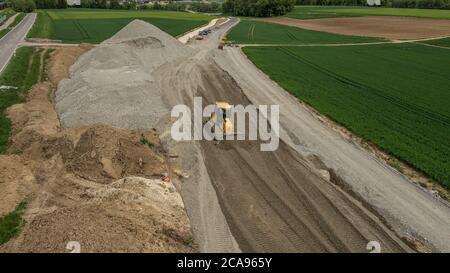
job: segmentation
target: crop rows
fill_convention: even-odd
[[[389,45],[329,48],[319,47],[309,48],[287,47],[254,47],[244,48],[245,52],[256,65],[287,90],[320,111],[364,138],[374,143],[384,150],[405,161],[450,188],[450,94],[448,90],[450,83],[450,57],[448,50],[413,44]]]
[[[282,25],[265,22],[254,21],[250,20],[243,20],[228,34],[228,39],[238,43],[247,44],[315,44],[338,43],[348,43],[373,42],[384,40],[379,38],[362,37],[342,35],[308,30],[296,27]]]

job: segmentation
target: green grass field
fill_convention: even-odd
[[[426,18],[445,19],[450,19],[450,10],[426,9],[393,8],[389,8],[381,7],[377,8],[365,7],[356,7],[334,6],[296,6],[293,11],[285,15],[288,17],[302,19],[327,18],[357,16],[367,16],[371,15],[380,16],[405,16]]]
[[[364,37],[341,35],[315,31],[295,27],[276,24],[272,23],[247,20],[244,19],[228,34],[227,39],[242,44],[316,44],[339,43],[348,43],[371,42],[381,41],[384,39],[376,38]]]
[[[416,44],[388,44],[384,45],[331,47],[247,47],[243,49],[246,54],[256,65],[284,88],[326,115],[400,159],[405,161],[428,175],[450,189],[450,64],[450,55],[448,50]]]
[[[11,123],[5,114],[5,110],[12,105],[23,102],[28,91],[38,80],[40,76],[40,54],[43,50],[27,47],[22,47],[17,50],[15,55],[0,76],[0,153],[4,153],[7,149],[11,128]]]
[[[45,10],[39,11],[38,17],[36,22],[28,36],[30,38],[46,38],[56,40],[61,40],[65,43],[79,43],[84,42],[95,43],[99,43],[112,36],[134,19],[141,19],[151,23],[171,35],[176,36],[209,22],[214,17],[200,14],[195,14],[184,12],[160,11],[152,11],[154,10],[145,11],[108,10],[86,9],[69,9],[65,10]]]

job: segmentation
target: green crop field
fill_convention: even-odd
[[[256,65],[284,88],[326,115],[400,159],[404,160],[450,189],[450,64],[449,50],[417,44],[385,44],[383,45],[327,47],[244,47],[244,52]]]
[[[285,15],[288,17],[301,19],[324,18],[344,17],[355,16],[368,16],[372,15],[377,16],[405,16],[440,19],[450,19],[450,10],[426,9],[395,8],[390,8],[380,7],[376,8],[366,7],[320,6],[296,6],[293,11]]]
[[[445,38],[441,39],[433,40],[421,42],[422,43],[444,47],[446,47],[450,49],[450,38]]]
[[[364,37],[341,35],[315,31],[289,26],[265,22],[246,20],[244,19],[228,34],[227,39],[242,44],[311,44],[344,43],[349,43],[372,42],[381,41],[384,39],[376,38]]]
[[[134,19],[141,19],[151,23],[170,34],[176,36],[209,22],[214,17],[200,14],[195,14],[184,12],[162,11],[152,11],[154,10],[142,11],[112,10],[80,9],[68,9],[66,10],[45,10],[39,11],[37,20],[28,36],[30,38],[46,38],[54,40],[61,40],[65,43],[79,43],[84,42],[95,43],[99,43],[112,36]]]

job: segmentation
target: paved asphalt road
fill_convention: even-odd
[[[0,71],[1,73],[8,63],[14,53],[16,49],[19,45],[23,41],[34,22],[36,18],[36,13],[31,13],[26,15],[22,21],[12,30],[2,38],[0,40]]]

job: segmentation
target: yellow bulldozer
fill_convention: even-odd
[[[232,108],[227,102],[219,101],[215,103],[217,110],[211,114],[210,119],[206,122],[209,122],[212,128],[214,134],[218,133],[223,135],[225,139],[226,134],[227,135],[234,135],[234,127],[232,122],[227,116],[231,116],[230,112]],[[220,132],[215,132],[216,126],[222,131]],[[222,117],[218,119],[218,113],[222,113]],[[217,124],[220,122],[222,124]]]

